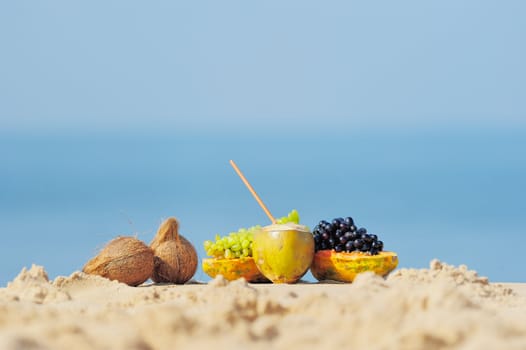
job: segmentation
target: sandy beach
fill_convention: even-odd
[[[151,283],[133,287],[80,272],[50,280],[44,268],[36,265],[24,270],[0,292],[0,349],[148,349],[199,348],[230,349],[237,348],[266,349],[352,348],[373,349],[526,349],[526,284],[491,283],[465,266],[452,266],[433,259],[428,269],[398,269],[386,278],[367,273],[360,275],[353,284],[321,283],[301,283],[292,285],[250,284],[243,280],[228,282],[220,276],[208,283],[193,282],[185,285],[155,285]]]

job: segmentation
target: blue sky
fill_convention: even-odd
[[[0,6],[0,130],[28,131],[160,129],[199,130],[266,128],[287,128],[310,129],[343,125],[356,128],[440,126],[450,127],[475,125],[515,127],[524,125],[526,117],[526,3],[522,1],[447,1],[323,1],[267,1],[258,3],[241,1],[174,2],[170,1],[143,2],[135,1],[82,2],[76,1],[4,1]]]

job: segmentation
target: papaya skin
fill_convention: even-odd
[[[222,258],[206,258],[202,260],[202,268],[206,274],[213,278],[220,274],[227,280],[232,281],[241,278],[245,278],[248,282],[255,283],[271,282],[265,277],[264,277],[258,269],[252,257],[242,257],[240,258],[234,258],[230,259]]]
[[[358,274],[364,272],[371,271],[384,277],[397,267],[398,263],[398,257],[396,253],[387,251],[383,251],[376,255],[370,255],[366,253],[358,252],[347,253],[343,252],[338,253],[333,250],[322,250],[315,253],[311,269],[313,275],[318,281],[331,280],[349,283],[353,281]]]

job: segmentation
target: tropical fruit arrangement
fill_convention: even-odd
[[[243,278],[250,282],[295,283],[310,269],[314,277],[319,280],[332,280],[351,283],[358,274],[369,271],[384,276],[396,268],[398,263],[398,257],[396,253],[384,250],[384,243],[374,234],[368,233],[366,228],[358,227],[352,217],[338,217],[329,221],[321,220],[311,232],[307,226],[300,224],[300,217],[298,211],[294,209],[285,216],[275,219],[256,193],[234,162],[229,161],[273,224],[265,226],[256,225],[223,235],[215,234],[215,240],[204,240],[203,247],[208,257],[202,260],[202,268],[212,279],[221,274],[227,281]],[[189,281],[197,270],[198,260],[196,251],[191,242],[179,234],[179,222],[174,218],[169,218],[161,224],[152,242],[148,245],[133,237],[118,237],[110,242],[92,259],[82,268],[85,273],[98,275],[133,286],[139,285],[150,279],[156,283],[170,283],[183,284]]]
[[[208,240],[204,242],[204,248],[209,258],[203,259],[202,268],[211,278],[220,274],[229,280],[234,280],[242,277],[251,282],[295,283],[310,269],[316,280],[333,280],[343,282],[352,282],[359,273],[369,271],[385,276],[397,266],[398,258],[395,253],[383,250],[383,242],[379,240],[377,235],[367,233],[366,228],[357,228],[352,217],[336,218],[330,221],[322,220],[317,224],[311,233],[306,226],[299,225],[299,213],[294,209],[288,215],[277,220],[276,224],[263,227],[258,225],[222,236],[216,235],[215,242]]]

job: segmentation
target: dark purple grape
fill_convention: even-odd
[[[371,247],[375,249],[378,249],[380,245],[379,245],[378,241],[374,241],[371,243]]]
[[[377,235],[373,234],[370,234],[370,238],[371,237],[373,241],[377,241],[378,238]]]
[[[370,250],[370,254],[372,255],[376,255],[378,254],[378,250],[374,248],[371,248]]]
[[[351,218],[353,217],[347,217],[344,219],[344,223],[349,226],[353,225],[354,223],[353,219]]]
[[[327,232],[323,232],[321,235],[322,240],[328,240],[330,236]]]
[[[366,229],[362,227],[363,228],[359,228],[357,231],[357,233],[362,234],[366,234],[367,232],[367,230]]]
[[[326,241],[322,241],[320,245],[320,250],[327,250],[328,248],[328,243]]]
[[[335,240],[333,238],[329,238],[328,243],[329,248],[332,249],[334,248],[335,244]]]
[[[347,240],[348,239],[344,236],[340,236],[342,237],[339,237],[339,242],[342,244],[346,244]]]
[[[345,250],[349,252],[350,252],[354,250],[355,250],[354,244],[353,243],[355,242],[351,241],[348,241],[345,245]]]
[[[364,244],[363,240],[359,239],[355,239],[357,240],[354,240],[353,244],[356,249],[360,249],[363,245]]]
[[[360,249],[362,252],[366,252],[370,250],[371,249],[371,245],[370,244],[365,242]]]
[[[334,229],[334,226],[332,224],[328,224],[324,226],[324,227],[326,231],[326,232],[331,233],[333,233]]]
[[[379,250],[377,251],[381,251],[383,250],[383,246],[384,246],[383,242],[378,240],[378,241],[375,242],[376,248],[377,249]]]
[[[337,252],[342,252],[344,250],[344,246],[340,244],[339,244],[335,246],[334,249]]]
[[[352,232],[356,232],[357,230],[356,226],[352,225],[349,227],[349,230]]]
[[[363,238],[365,242],[369,243],[369,244],[373,242],[373,238],[370,236],[372,235],[364,234]]]
[[[347,234],[345,235],[348,240],[355,240],[359,238],[359,236],[354,232],[347,232],[349,233],[345,233]]]
[[[333,222],[331,222],[334,227],[339,227],[339,226],[342,221],[339,220],[339,218],[336,218],[331,221]]]
[[[335,232],[335,234],[334,234],[336,238],[338,238],[342,236],[343,236],[344,232],[339,229],[338,228]]]

